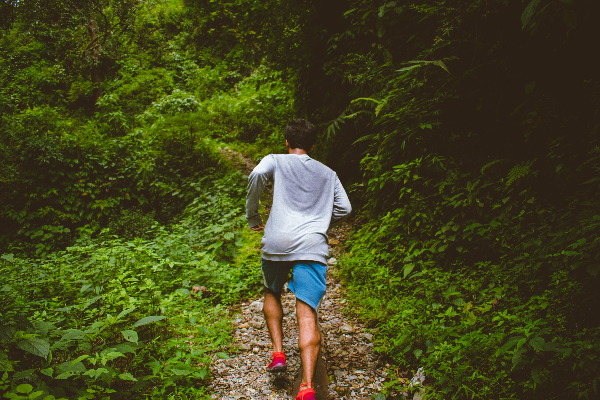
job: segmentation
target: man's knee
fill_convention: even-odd
[[[282,293],[283,291],[276,292],[269,288],[265,287],[264,286],[264,291],[265,297],[270,296],[271,296],[279,300],[281,299]]]

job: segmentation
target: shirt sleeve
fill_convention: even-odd
[[[246,215],[249,227],[253,227],[262,225],[262,220],[258,211],[259,209],[259,200],[260,196],[268,180],[272,180],[275,167],[274,157],[270,154],[262,159],[260,163],[254,168],[248,178],[247,196],[246,205]]]
[[[343,221],[352,211],[351,205],[347,195],[339,179],[336,174],[335,180],[334,191],[334,201],[330,227],[337,225]]]

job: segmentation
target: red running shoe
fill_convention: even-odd
[[[286,361],[285,353],[283,352],[273,352],[273,359],[272,363],[268,366],[267,367],[267,372],[271,373],[275,373],[282,372],[286,371],[287,369],[285,361]]]
[[[297,396],[295,400],[315,400],[315,392],[313,388],[312,388],[312,384],[313,383],[309,382],[308,383],[300,385],[300,391]],[[311,386],[303,390],[301,389],[306,386]]]

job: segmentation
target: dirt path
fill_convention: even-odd
[[[266,365],[270,363],[272,349],[268,331],[265,325],[262,313],[262,298],[252,300],[232,307],[231,311],[237,315],[236,320],[237,328],[234,334],[235,340],[229,360],[215,360],[212,365],[214,377],[210,387],[214,392],[211,397],[217,399],[292,399],[291,392],[293,381],[300,364],[298,345],[298,328],[295,312],[295,296],[285,289],[282,299],[284,307],[284,349],[287,356],[288,372],[278,374],[270,374],[266,372]],[[325,339],[325,351],[324,356],[330,376],[329,394],[327,399],[371,399],[372,394],[380,392],[383,383],[387,378],[384,372],[385,366],[379,364],[378,357],[373,353],[372,336],[359,321],[349,319],[342,313],[345,290],[335,278],[336,264],[335,258],[330,258],[327,278],[327,291],[319,309],[319,320]],[[339,255],[351,227],[347,222],[329,231],[331,251],[334,257]],[[236,156],[247,168],[253,168],[253,163],[239,154],[229,150],[221,150],[228,157]]]

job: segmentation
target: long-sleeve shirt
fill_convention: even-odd
[[[262,159],[249,176],[246,206],[246,213],[249,227],[254,227],[262,224],[262,219],[258,212],[260,195],[269,179],[274,182],[273,201],[269,217],[264,230],[262,255],[264,259],[276,261],[307,260],[326,263],[329,255],[327,229],[341,222],[351,211],[351,205],[344,189],[335,172],[328,167],[304,154],[271,154]]]

